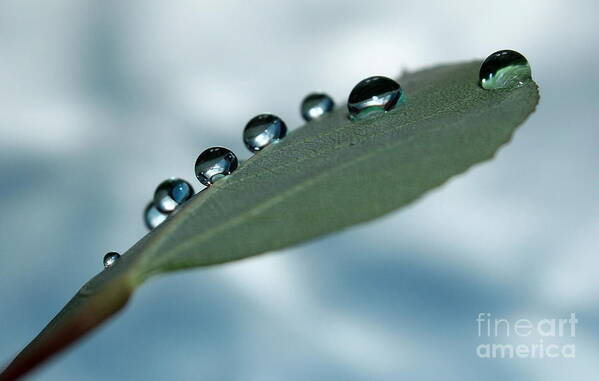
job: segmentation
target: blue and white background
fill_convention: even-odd
[[[140,215],[155,186],[166,177],[177,176],[194,181],[193,164],[197,154],[210,145],[225,145],[247,158],[240,132],[248,119],[265,110],[281,116],[292,129],[301,125],[298,108],[303,95],[320,88],[343,104],[355,82],[372,74],[395,76],[404,68],[412,70],[440,63],[481,58],[504,47],[520,51],[528,57],[542,94],[540,107],[494,161],[476,167],[407,208],[376,221],[301,246],[218,267],[183,272],[156,279],[141,287],[126,310],[78,345],[31,375],[30,380],[457,380],[591,380],[599,375],[599,199],[598,60],[597,3],[592,1],[315,1],[234,1],[0,0],[0,364],[9,361],[55,314],[85,281],[102,269],[101,258],[106,251],[124,251],[146,233]],[[475,355],[479,339],[475,319],[480,311],[514,320],[566,317],[574,311],[580,321],[575,339],[576,359],[480,359]]]

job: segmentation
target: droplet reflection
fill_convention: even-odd
[[[158,210],[165,213],[169,213],[175,210],[180,205],[193,196],[194,192],[193,187],[187,181],[176,178],[171,178],[162,182],[156,189],[154,197],[154,204]]]
[[[202,152],[198,157],[195,164],[195,172],[196,176],[201,183],[207,186],[211,185],[216,181],[232,173],[237,168],[238,164],[237,158],[233,152],[223,147],[212,147]]]
[[[516,88],[522,86],[532,78],[531,69],[527,59],[521,54],[515,51],[509,50],[502,50],[492,54],[482,63],[479,74],[480,85],[485,89],[489,90],[509,88]]]
[[[354,87],[348,99],[348,108],[350,115],[350,119],[355,120],[367,119],[381,115],[395,107],[403,94],[401,87],[397,82],[389,78],[380,76],[374,76],[363,80]]]
[[[119,259],[121,255],[115,252],[110,252],[105,255],[103,259],[103,263],[105,268],[109,268],[113,266]]]
[[[243,132],[243,141],[247,148],[252,152],[256,152],[262,150],[267,146],[280,140],[286,135],[287,131],[286,125],[283,120],[276,116],[271,114],[260,114],[250,120],[246,125]]]
[[[304,98],[300,108],[301,114],[305,121],[310,121],[320,117],[327,113],[331,112],[334,108],[335,104],[332,98],[326,94],[322,93],[311,93]]]
[[[151,230],[158,226],[167,218],[168,214],[164,213],[157,209],[153,202],[149,202],[144,211],[144,222],[147,228]]]

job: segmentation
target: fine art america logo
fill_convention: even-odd
[[[575,313],[571,313],[568,318],[557,318],[533,320],[526,319],[510,320],[503,318],[496,318],[490,313],[479,313],[476,319],[479,340],[487,342],[477,346],[476,353],[478,357],[483,358],[517,359],[572,358],[576,358],[576,348],[573,342],[576,335],[576,327],[578,320]]]

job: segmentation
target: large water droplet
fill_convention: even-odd
[[[301,114],[305,121],[309,121],[318,118],[327,113],[331,112],[334,108],[334,102],[332,98],[326,94],[322,93],[311,93],[304,98],[301,104],[301,109],[300,107]]]
[[[167,218],[168,214],[160,211],[154,204],[154,202],[149,202],[144,211],[144,220],[146,227],[150,230],[154,229],[159,225]]]
[[[232,173],[237,168],[238,164],[237,158],[233,152],[223,147],[212,147],[202,152],[198,157],[195,164],[195,173],[199,181],[206,186],[210,186],[216,181]]]
[[[193,188],[187,181],[177,178],[171,178],[162,182],[156,189],[154,196],[154,203],[158,210],[165,213],[169,213],[175,210],[180,205],[193,196],[194,192]]]
[[[286,135],[287,129],[286,124],[277,116],[270,114],[260,114],[250,120],[246,125],[243,132],[243,141],[247,148],[252,152],[256,152],[261,150],[270,144],[278,141]]]
[[[515,88],[519,87],[523,85],[532,78],[530,65],[525,57],[516,51],[508,50],[502,50],[489,55],[482,64],[480,69],[479,78],[481,86],[485,89],[492,89]]]
[[[395,81],[389,78],[380,76],[374,76],[363,80],[356,85],[351,92],[348,99],[348,107],[350,115],[350,119],[355,120],[366,119],[380,115],[394,108],[402,96],[403,92],[399,84]]]
[[[103,263],[105,268],[108,268],[112,266],[117,262],[121,255],[115,252],[110,252],[106,254],[103,259]]]

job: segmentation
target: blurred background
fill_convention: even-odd
[[[33,374],[31,380],[497,380],[578,380],[595,378],[599,372],[599,276],[598,128],[598,63],[596,21],[599,5],[592,1],[315,1],[171,1],[0,0],[0,364],[9,361],[59,310],[87,279],[102,270],[102,257],[108,250],[123,252],[146,233],[141,214],[157,183],[170,176],[185,177],[200,189],[192,170],[197,154],[212,144],[230,147],[244,159],[250,156],[241,142],[242,127],[253,115],[267,111],[281,116],[292,129],[300,126],[299,102],[310,90],[325,90],[342,105],[354,84],[369,75],[397,76],[402,69],[414,70],[440,63],[482,58],[504,47],[524,53],[541,88],[541,106],[494,161],[480,165],[407,208],[379,220],[298,247],[218,267],[177,273],[153,280],[138,290],[127,309],[78,345]],[[480,359],[475,348],[482,343],[475,320],[480,311],[513,320],[569,317],[573,311],[578,318],[575,359]],[[516,343],[523,338],[501,337],[497,342]]]

